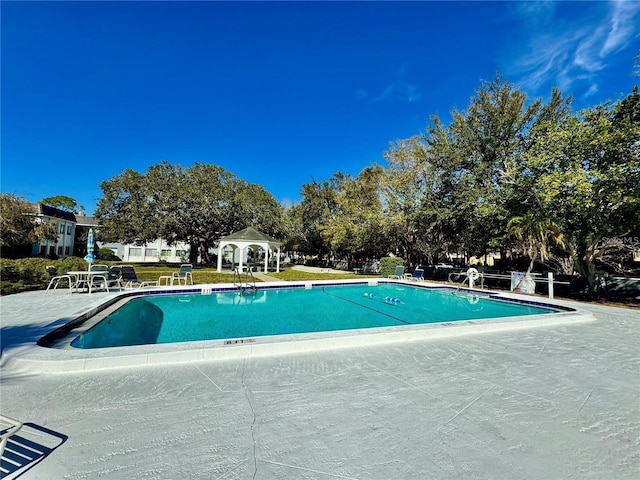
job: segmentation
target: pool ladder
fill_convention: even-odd
[[[234,270],[234,286],[238,289],[239,293],[251,293],[255,294],[257,290],[255,279],[252,273],[252,267],[248,265],[245,277],[244,284],[241,275],[239,268],[237,266]]]

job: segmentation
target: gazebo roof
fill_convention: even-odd
[[[222,241],[231,241],[235,240],[250,241],[266,242],[271,243],[281,243],[275,239],[256,230],[251,227],[249,227],[239,231],[231,234],[220,239]]]

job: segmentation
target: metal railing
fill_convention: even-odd
[[[234,270],[234,286],[238,289],[240,293],[255,293],[257,290],[255,279],[252,273],[253,266],[248,266],[246,270],[245,278],[243,284],[242,276],[240,271],[237,266]]]
[[[536,280],[543,282],[546,281],[542,278],[538,279],[534,277],[541,274],[529,273],[522,276],[514,286],[513,281],[513,275],[483,273],[473,268],[469,268],[467,271],[455,272],[451,272],[448,277],[449,283],[460,283],[456,291],[465,286],[469,288],[477,288],[478,282],[481,290],[485,288],[485,279],[507,280],[511,282],[511,291],[519,289],[524,282],[528,282],[529,285],[533,284],[533,291],[526,293],[534,293]],[[571,282],[564,282],[555,280],[552,272],[548,272],[546,280],[548,286],[548,298],[554,299],[554,284],[563,285],[569,285]]]

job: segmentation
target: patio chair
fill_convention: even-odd
[[[423,282],[424,280],[424,269],[420,268],[416,268],[413,273],[410,277],[408,277],[409,280],[419,282]]]
[[[121,267],[119,266],[112,266],[108,268],[110,269],[108,274],[107,281],[111,284],[117,285],[120,289],[121,285]]]
[[[172,286],[176,280],[179,286],[183,280],[185,285],[189,283],[193,286],[193,281],[192,272],[193,266],[190,264],[182,264],[178,272],[173,272],[171,282]]]
[[[106,265],[90,265],[89,270],[91,272],[99,272],[91,276],[88,280],[90,284],[90,291],[94,288],[100,288],[102,285],[109,293],[109,286],[115,284],[119,286],[119,281],[118,276],[114,278],[110,271],[109,267]]]
[[[124,265],[119,267],[120,271],[120,285],[126,288],[137,288],[151,286],[157,286],[159,281],[145,281],[138,279],[137,275],[133,266],[129,265]]]
[[[61,281],[66,281],[69,289],[69,293],[71,293],[74,285],[73,278],[69,275],[59,275],[55,266],[50,265],[45,268],[49,276],[49,283],[45,292],[46,295],[50,290],[55,290],[59,286]]]
[[[405,267],[403,266],[396,266],[394,274],[388,276],[389,279],[402,279],[404,276]]]

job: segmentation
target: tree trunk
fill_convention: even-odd
[[[587,280],[589,294],[593,294],[597,293],[596,270],[595,258],[593,245],[587,245],[583,252],[576,245],[570,244],[569,247],[569,252],[574,262],[575,268],[581,276]]]
[[[190,244],[189,259],[189,263],[194,264],[198,263],[197,262],[199,249],[198,248],[198,243],[194,242],[191,242]]]

